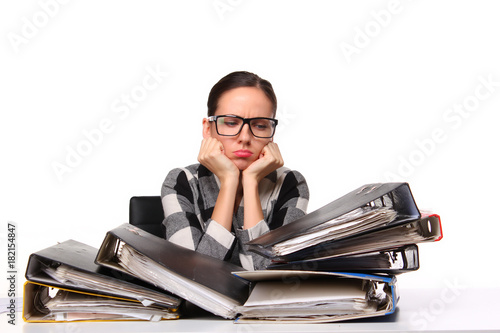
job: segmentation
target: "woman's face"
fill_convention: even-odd
[[[253,135],[250,130],[248,124],[245,124],[238,135],[234,136],[222,136],[217,134],[215,123],[204,119],[203,124],[203,134],[204,138],[211,137],[215,138],[221,142],[224,148],[225,155],[236,164],[239,170],[244,170],[251,164],[258,159],[262,150],[273,138],[258,138]],[[272,103],[261,89],[254,87],[240,87],[229,90],[222,94],[219,100],[215,115],[235,115],[244,118],[264,117],[273,118],[273,112]]]

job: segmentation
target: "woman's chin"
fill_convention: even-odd
[[[242,171],[248,168],[253,162],[254,161],[243,160],[239,159],[241,160],[233,160],[234,164],[237,166],[240,171]]]

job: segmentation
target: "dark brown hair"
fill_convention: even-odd
[[[208,110],[207,115],[212,117],[215,113],[218,106],[218,102],[223,93],[232,89],[242,87],[255,87],[261,89],[272,103],[273,110],[273,117],[275,117],[277,108],[277,100],[271,83],[255,74],[244,71],[237,71],[227,75],[218,81],[212,88],[209,95],[207,103]]]

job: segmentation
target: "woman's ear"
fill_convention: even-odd
[[[212,137],[211,136],[211,132],[210,123],[207,118],[204,118],[202,123],[203,129],[202,134],[204,139]]]

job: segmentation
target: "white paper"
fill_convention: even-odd
[[[299,280],[291,283],[287,283],[282,281],[264,281],[258,282],[252,291],[250,296],[244,306],[278,305],[283,304],[304,303],[315,304],[323,302],[365,300],[366,292],[362,290],[363,280],[334,278],[335,279],[311,279],[303,281]]]

